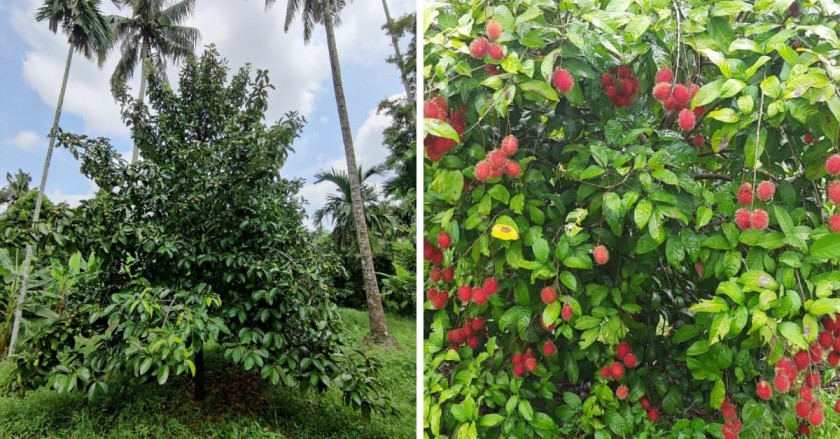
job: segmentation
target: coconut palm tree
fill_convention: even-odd
[[[284,31],[288,31],[295,18],[299,16],[304,28],[304,42],[308,44],[316,24],[322,24],[326,31],[328,49],[335,95],[347,165],[354,221],[355,221],[370,321],[370,332],[366,337],[366,341],[373,344],[396,345],[396,339],[390,334],[385,319],[384,311],[375,271],[367,224],[365,218],[361,186],[359,177],[355,171],[357,167],[352,135],[342,81],[334,29],[334,24],[338,21],[339,13],[345,5],[345,0],[288,0],[287,4]],[[266,0],[266,8],[270,8],[277,0]]]
[[[386,18],[386,27],[391,38],[393,47],[395,52],[395,62],[400,71],[401,76],[401,80],[405,88],[407,99],[413,104],[413,97],[410,89],[408,77],[409,76],[405,66],[399,45],[399,41],[396,29],[393,21],[391,17],[388,5],[387,0],[382,0],[383,7]]]
[[[331,237],[338,250],[346,252],[357,252],[356,226],[353,214],[352,199],[349,178],[346,171],[333,169],[329,171],[322,170],[315,174],[315,184],[330,182],[336,185],[337,191],[328,195],[325,205],[315,211],[313,218],[316,226],[321,227],[328,221],[333,225]],[[387,204],[381,202],[375,187],[365,183],[370,177],[384,174],[383,169],[376,167],[365,171],[360,167],[358,171],[358,177],[362,184],[362,198],[364,202],[366,225],[373,236],[382,236],[395,227],[395,219],[391,214]]]
[[[8,203],[10,205],[17,201],[30,190],[29,185],[32,179],[30,175],[19,168],[18,170],[14,175],[7,172],[6,175],[7,184],[5,188],[0,188],[0,205]]]
[[[165,71],[166,60],[174,62],[193,56],[195,47],[200,38],[200,33],[197,29],[179,24],[191,15],[195,4],[195,0],[182,0],[174,3],[169,0],[115,0],[119,6],[130,6],[133,14],[129,17],[112,15],[107,18],[115,37],[109,50],[119,45],[121,56],[111,79],[112,90],[116,91],[122,83],[132,78],[135,70],[140,64],[141,74],[138,101],[143,102],[146,91],[147,69],[154,64],[155,71],[161,74]],[[132,157],[132,164],[138,160],[139,151],[135,141]]]
[[[99,8],[100,0],[46,0],[38,10],[35,17],[39,21],[47,21],[50,30],[57,34],[59,26],[68,39],[68,52],[60,91],[44,165],[40,181],[33,217],[33,225],[38,221],[44,192],[58,129],[73,53],[78,52],[90,60],[98,57],[99,66],[104,62],[104,57],[100,56],[103,50],[110,43],[111,33]],[[21,321],[33,251],[32,247],[29,243],[26,247],[20,288],[10,340],[8,355],[13,355]]]

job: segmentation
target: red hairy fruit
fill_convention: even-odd
[[[810,358],[812,362],[819,363],[822,359],[823,352],[821,347],[817,344],[812,344],[809,350]]]
[[[806,133],[803,137],[803,141],[806,143],[810,144],[814,143],[815,139],[813,135],[809,132],[810,133]]]
[[[700,134],[695,134],[692,138],[692,142],[693,146],[698,147],[702,147],[705,143],[705,138]]]
[[[487,303],[488,297],[482,288],[474,288],[472,294],[472,301],[479,305],[483,305]]]
[[[805,385],[810,388],[814,389],[819,387],[821,383],[820,384],[821,378],[819,372],[812,372],[807,374],[806,373],[805,381]]]
[[[438,115],[438,107],[432,102],[426,102],[424,105],[424,118],[434,118],[436,119]]]
[[[627,397],[629,393],[629,388],[625,385],[619,385],[615,392],[616,397],[620,400],[625,400]]]
[[[524,365],[520,363],[521,364],[516,364],[514,367],[513,372],[516,377],[520,377],[524,375],[525,373],[525,369]]]
[[[620,65],[617,69],[618,76],[622,79],[627,79],[631,77],[632,75],[632,71],[629,66],[625,65]]]
[[[667,111],[674,111],[678,110],[678,103],[676,99],[672,96],[669,95],[669,96],[664,99],[662,103],[663,104],[663,108]]]
[[[825,330],[818,334],[818,342],[820,346],[824,349],[829,349],[832,347],[834,339],[832,334],[829,330]]]
[[[811,389],[807,387],[804,386],[800,388],[800,399],[809,402],[813,400],[813,393]]]
[[[802,370],[806,368],[809,364],[809,356],[807,351],[800,350],[794,355],[793,359],[796,366],[798,370]]]
[[[573,88],[574,84],[574,79],[570,72],[565,69],[559,68],[555,70],[553,76],[553,83],[558,92],[563,93],[568,93]]]
[[[696,120],[693,112],[687,109],[680,110],[678,117],[678,123],[681,129],[687,132],[692,130],[694,128]]]
[[[625,369],[624,370],[624,366],[620,363],[616,361],[617,362],[613,362],[610,366],[610,373],[613,379],[619,380],[623,378]]]
[[[601,77],[601,85],[605,87],[613,85],[613,76],[609,73],[603,73]]]
[[[476,318],[472,320],[471,319],[470,324],[471,328],[475,331],[479,331],[484,328],[485,324],[484,319],[482,318]]]
[[[511,360],[513,364],[521,364],[524,359],[524,357],[522,353],[517,353],[512,356]]]
[[[840,214],[832,214],[829,218],[828,224],[831,231],[836,232],[840,232]]]
[[[808,417],[808,420],[811,425],[815,427],[819,427],[823,424],[824,420],[824,415],[822,411],[812,411]]]
[[[495,277],[491,277],[486,279],[483,283],[483,290],[485,294],[489,296],[495,294],[498,290],[498,282]]]
[[[683,108],[687,107],[688,103],[690,99],[690,93],[687,87],[681,84],[677,84],[674,88],[673,92],[673,96],[676,100],[679,106]]]
[[[441,280],[442,274],[440,268],[436,267],[434,267],[430,272],[430,276],[429,274],[430,279],[433,283],[437,283]]]
[[[739,208],[735,213],[735,222],[737,226],[740,230],[746,230],[750,228],[750,213],[747,209]]]
[[[632,349],[628,342],[622,341],[617,345],[616,350],[616,357],[623,360],[626,355],[632,352]]]
[[[501,35],[502,29],[501,25],[498,21],[494,20],[489,20],[486,24],[485,30],[489,38],[494,41],[499,39]]]
[[[609,260],[609,252],[607,248],[602,245],[597,245],[593,250],[593,258],[597,265],[602,265],[606,264]]]
[[[484,37],[480,37],[475,39],[471,42],[469,47],[471,56],[476,59],[482,59],[487,53],[490,44],[488,40]]]
[[[826,189],[827,196],[830,201],[836,205],[840,205],[840,181],[832,181],[827,184]]]
[[[725,419],[728,420],[734,419],[737,415],[737,407],[730,401],[728,397],[726,397],[723,402],[720,409]]]
[[[795,405],[795,414],[801,418],[805,418],[809,416],[810,410],[810,401],[799,400]]]
[[[840,329],[840,319],[838,315],[833,316],[829,314],[822,317],[822,323],[825,329],[833,331],[839,329]]]
[[[838,413],[840,413],[840,400],[837,400],[835,403],[834,407],[834,411]]]
[[[487,153],[486,158],[492,167],[503,168],[507,164],[508,160],[506,155],[499,149],[494,149]]]
[[[517,138],[512,135],[507,135],[502,141],[500,150],[507,156],[512,156],[518,149],[519,144]]]
[[[567,303],[565,303],[561,311],[561,318],[566,321],[570,320],[571,319],[573,315],[573,311],[571,305]]]
[[[657,422],[660,418],[660,414],[658,409],[657,408],[653,408],[649,410],[648,411],[647,416],[649,421],[653,422]]]
[[[840,175],[840,155],[836,154],[832,154],[826,161],[826,172],[830,175],[835,176]]]
[[[769,201],[773,199],[775,191],[775,186],[773,182],[767,181],[763,181],[758,185],[756,193],[758,198],[763,201]]]
[[[451,239],[450,235],[446,232],[440,232],[438,235],[437,239],[438,247],[444,249],[446,249],[450,247],[451,243]]]
[[[609,366],[605,366],[600,369],[600,374],[601,378],[608,379],[612,376],[610,367]]]
[[[557,295],[553,288],[547,287],[541,291],[541,297],[542,301],[546,304],[550,304],[556,301]]]
[[[835,335],[836,337],[834,341],[833,346],[834,351],[840,353],[840,333],[839,335],[837,331],[835,331]]]
[[[532,357],[529,357],[524,360],[524,364],[525,368],[528,372],[532,372],[536,369],[537,365],[536,359]]]
[[[489,75],[491,76],[500,74],[501,72],[496,65],[490,64],[486,64],[485,67],[485,72]]]
[[[447,268],[443,270],[442,275],[443,281],[446,282],[451,282],[454,278],[454,271],[453,267],[447,267]]]
[[[543,350],[544,354],[548,357],[552,357],[556,352],[554,344],[550,341],[545,341],[543,345]]]
[[[651,405],[649,400],[647,396],[642,396],[639,401],[639,402],[643,408],[643,409],[648,410],[651,408]]]
[[[501,61],[504,57],[504,48],[500,45],[493,43],[488,46],[487,55],[492,59],[496,61]]]
[[[655,78],[656,83],[664,82],[669,83],[673,82],[674,76],[673,78],[673,73],[671,69],[667,67],[661,67],[657,72]]]
[[[762,230],[766,229],[769,224],[769,217],[766,211],[762,209],[756,209],[751,213],[750,217],[750,221],[751,227],[758,230]]]
[[[487,180],[490,176],[491,170],[491,165],[486,161],[482,161],[477,163],[475,169],[475,176],[478,181],[483,182]]]
[[[466,303],[470,302],[472,298],[472,287],[467,285],[463,285],[458,288],[457,293],[458,298],[461,302]]]
[[[772,395],[772,389],[769,383],[764,380],[760,380],[756,386],[756,394],[760,399],[765,400],[769,400]]]
[[[652,91],[652,95],[656,100],[660,102],[664,102],[667,98],[671,96],[671,89],[670,84],[663,82],[658,82],[654,87]]]
[[[806,436],[810,435],[810,430],[807,424],[800,424],[797,430],[800,435]]]
[[[624,364],[627,368],[634,368],[637,364],[637,358],[635,354],[631,352],[626,355],[622,360]]]
[[[474,336],[472,336],[467,340],[467,344],[470,348],[474,349],[478,347],[479,342],[478,338]]]
[[[832,367],[836,367],[840,366],[840,353],[836,352],[830,352],[827,357],[827,363]]]
[[[696,119],[698,119],[702,118],[705,112],[705,108],[704,106],[701,106],[694,108],[693,112],[695,116]]]
[[[783,374],[777,374],[774,378],[773,384],[776,391],[780,393],[786,393],[790,391],[791,386],[791,382],[787,375]]]
[[[508,177],[513,179],[518,178],[521,174],[521,169],[520,164],[514,161],[508,161],[505,167],[505,173]]]

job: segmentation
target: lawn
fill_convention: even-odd
[[[382,368],[380,375],[399,414],[385,418],[374,415],[369,423],[364,422],[360,414],[344,407],[339,391],[330,391],[324,394],[302,394],[296,390],[270,386],[253,374],[245,374],[240,369],[227,367],[221,361],[221,349],[208,351],[208,398],[202,403],[193,403],[188,396],[190,385],[187,379],[175,380],[162,387],[155,384],[134,385],[119,393],[113,393],[91,402],[81,395],[59,395],[44,389],[28,393],[25,398],[0,397],[0,438],[280,438],[407,438],[415,436],[416,395],[415,376],[415,320],[388,315],[388,326],[401,345],[400,349],[370,349],[370,353],[380,361]],[[343,309],[339,312],[347,325],[352,342],[362,348],[361,340],[368,331],[367,312]]]

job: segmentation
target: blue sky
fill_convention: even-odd
[[[202,31],[201,47],[213,43],[234,71],[246,63],[267,70],[276,89],[270,96],[268,119],[275,120],[291,109],[302,113],[308,121],[302,136],[294,146],[296,150],[283,170],[284,176],[305,178],[307,182],[301,193],[309,202],[307,209],[310,213],[323,204],[325,195],[334,190],[328,183],[312,186],[312,176],[317,170],[335,167],[346,170],[324,33],[319,27],[309,45],[303,45],[302,27],[297,22],[287,34],[283,32],[285,2],[277,2],[272,10],[265,12],[262,0],[198,0],[194,16],[186,23]],[[34,21],[34,12],[40,3],[36,0],[4,0],[0,5],[0,177],[21,168],[33,175],[33,186],[38,186],[48,141],[47,136],[52,122],[67,50],[65,37],[49,33],[45,24]],[[381,1],[357,0],[347,6],[342,15],[342,23],[336,30],[344,84],[358,161],[367,168],[383,160],[388,152],[382,144],[382,131],[389,123],[389,119],[375,113],[380,99],[404,93],[397,69],[383,60],[393,52],[382,26],[385,20]],[[67,131],[111,138],[116,148],[128,158],[131,147],[130,133],[120,120],[118,108],[110,94],[108,80],[118,57],[112,56],[101,70],[80,56],[74,56],[60,125]],[[57,149],[54,155],[45,192],[54,201],[66,201],[72,204],[92,195],[96,187],[80,173],[78,164],[65,150]],[[414,0],[390,0],[391,14],[395,17],[414,9]],[[120,13],[110,1],[102,1],[105,13]],[[173,79],[179,68],[170,64],[168,72]]]

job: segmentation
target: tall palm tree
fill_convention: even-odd
[[[149,65],[154,65],[155,71],[162,74],[165,70],[166,59],[175,62],[193,56],[195,47],[201,36],[197,29],[180,24],[191,15],[195,4],[195,0],[182,0],[174,3],[169,0],[114,0],[117,5],[131,7],[133,14],[129,17],[112,15],[107,18],[114,35],[110,49],[119,45],[121,56],[111,80],[112,89],[116,90],[119,85],[132,78],[139,62],[141,70],[140,87],[138,101],[143,102],[146,92],[146,83]],[[139,154],[138,147],[135,141],[132,157],[132,163],[136,163]]]
[[[44,192],[58,129],[73,53],[78,52],[92,61],[110,43],[111,33],[99,8],[100,0],[46,0],[35,14],[38,21],[47,21],[49,28],[53,33],[58,33],[59,26],[68,39],[68,51],[61,88],[50,136],[50,140],[40,181],[33,217],[33,225],[38,221]],[[30,243],[26,246],[21,283],[10,340],[8,355],[13,356],[18,335],[26,293],[33,250]],[[104,61],[104,57],[98,56],[100,68]]]
[[[14,203],[30,190],[30,186],[29,185],[32,179],[30,175],[19,168],[18,170],[14,175],[7,172],[6,175],[7,184],[5,188],[0,188],[0,205],[8,203],[10,205]]]
[[[399,68],[401,76],[401,80],[405,88],[407,99],[413,104],[413,98],[409,84],[408,76],[399,45],[399,41],[395,27],[389,11],[387,0],[382,0],[383,7],[386,18],[386,26],[392,41],[392,45],[395,52],[395,60],[398,68]]]
[[[338,190],[328,195],[325,205],[315,211],[312,219],[319,228],[329,219],[333,226],[331,237],[337,248],[341,251],[356,251],[357,245],[355,221],[353,214],[352,199],[349,178],[346,171],[333,169],[329,171],[322,170],[315,174],[315,184],[330,182],[336,185]],[[395,221],[386,204],[380,202],[376,189],[371,185],[364,182],[371,177],[385,173],[381,168],[375,167],[365,171],[360,167],[358,171],[358,177],[362,184],[362,197],[365,209],[365,220],[369,230],[374,236],[380,236],[385,234],[394,227]]]
[[[345,0],[288,0],[284,28],[287,33],[298,14],[303,23],[305,44],[309,44],[315,24],[322,24],[326,31],[328,49],[335,95],[346,159],[353,212],[362,265],[362,270],[370,321],[370,332],[366,337],[366,341],[373,344],[397,345],[397,341],[389,332],[385,318],[381,297],[376,277],[368,229],[365,218],[360,180],[356,172],[357,167],[352,135],[342,82],[333,24],[338,21],[339,13],[345,5]],[[266,0],[266,8],[270,8],[277,0]]]

